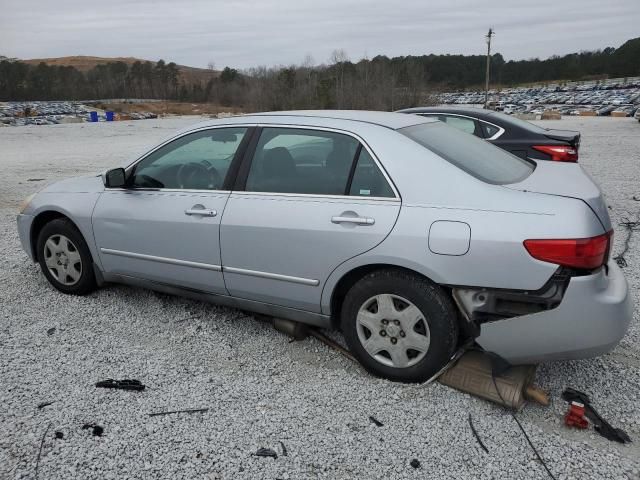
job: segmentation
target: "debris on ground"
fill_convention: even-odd
[[[47,402],[42,402],[37,405],[37,408],[40,409],[51,405],[55,402],[51,401],[45,401]]]
[[[283,442],[282,441],[278,442],[280,443],[282,450],[282,454],[283,456],[287,456],[288,454],[287,450]]]
[[[55,327],[52,327],[47,330],[47,335],[51,336],[52,335],[55,333],[56,329]]]
[[[606,439],[620,443],[630,443],[631,439],[626,432],[618,428],[613,427],[605,420],[600,415],[591,404],[590,399],[587,394],[569,387],[562,392],[562,398],[566,401],[572,404],[576,403],[583,406],[584,410],[584,416],[588,421],[594,425],[594,429],[602,436]]]
[[[378,420],[373,416],[369,416],[369,418],[370,422],[374,424],[378,427],[380,427],[384,426],[384,424]]]
[[[275,459],[279,458],[278,457],[277,453],[272,449],[266,448],[259,448],[255,454],[253,455],[260,457],[271,457]]]
[[[39,449],[37,456],[35,470],[34,478],[37,480],[38,477],[39,467],[40,460],[43,447],[46,436],[52,424],[50,423],[49,423],[43,435],[42,436]]]
[[[104,429],[102,426],[95,424],[84,424],[82,428],[83,430],[90,429],[92,430],[92,434],[95,436],[100,436],[104,433]]]
[[[451,367],[439,377],[439,382],[453,388],[505,406],[517,410],[522,410],[527,399],[536,401],[547,406],[549,402],[547,394],[536,387],[532,387],[536,369],[535,365],[512,366],[506,362],[500,365],[501,374],[494,376],[499,391],[494,388],[493,381],[494,363],[499,361],[494,354],[478,350],[469,350]]]
[[[145,385],[138,380],[133,379],[126,379],[120,380],[108,379],[106,380],[97,382],[95,386],[99,388],[108,388],[128,390],[141,391],[145,389]]]
[[[54,434],[56,439],[63,439],[64,437],[64,433],[61,431],[55,431],[55,433]]]
[[[411,460],[410,465],[412,468],[417,469],[421,467],[420,461],[414,458],[414,459]]]
[[[575,427],[580,429],[584,429],[588,428],[588,421],[585,416],[585,408],[583,404],[575,401],[570,402],[569,409],[565,415],[564,419],[565,425],[571,427]]]
[[[627,233],[624,243],[623,250],[616,256],[614,258],[619,267],[623,268],[628,266],[625,256],[629,249],[631,238],[634,231],[640,230],[640,221],[631,221],[626,218],[618,224],[625,229]]]
[[[473,423],[471,414],[469,414],[468,419],[469,424],[472,432],[478,443],[483,450],[487,453],[489,453],[488,449],[482,441]]]
[[[202,408],[198,409],[190,409],[178,410],[162,412],[149,413],[148,415],[151,416],[159,416],[172,414],[181,413],[192,413],[205,412],[209,410],[208,408]]]

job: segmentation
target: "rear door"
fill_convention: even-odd
[[[232,191],[221,224],[221,245],[224,279],[229,293],[234,296],[319,313],[322,288],[330,273],[341,263],[372,248],[381,242],[392,229],[400,209],[400,198],[371,151],[355,137],[347,133],[320,129],[278,126],[263,128],[254,138],[254,143],[241,169],[238,181],[239,191]]]

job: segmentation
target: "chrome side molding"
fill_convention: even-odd
[[[310,279],[285,275],[245,269],[224,266],[222,271],[226,272],[269,279],[277,280],[310,286],[318,286],[320,282],[316,279]]]
[[[105,254],[125,257],[162,263],[188,267],[197,268],[221,272],[223,268],[219,265],[216,265],[190,261],[176,259],[137,253],[111,249],[105,248],[100,248],[101,253]]]
[[[137,253],[118,250],[105,248],[100,248],[101,253],[105,254],[150,261],[181,266],[210,270],[220,272],[225,272],[276,280],[310,286],[318,286],[320,282],[316,279],[312,279],[252,270],[203,263],[176,259]]]

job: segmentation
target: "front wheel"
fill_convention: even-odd
[[[45,225],[38,236],[37,245],[38,260],[44,275],[55,288],[63,293],[77,295],[84,295],[93,291],[96,287],[92,258],[88,247],[82,235],[70,221],[65,219],[55,219]]]
[[[354,285],[347,294],[342,309],[342,327],[345,339],[351,351],[365,368],[374,375],[400,382],[421,382],[430,378],[448,362],[456,346],[458,335],[458,325],[455,307],[442,288],[422,277],[399,270],[380,270],[367,275]]]

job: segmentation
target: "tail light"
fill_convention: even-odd
[[[577,148],[567,145],[538,145],[531,147],[534,149],[550,156],[552,161],[569,162],[578,162],[578,152]]]
[[[590,270],[595,269],[605,264],[608,260],[613,232],[612,230],[604,234],[592,238],[574,239],[551,239],[529,240],[524,240],[524,246],[531,256],[539,260],[573,268]]]

